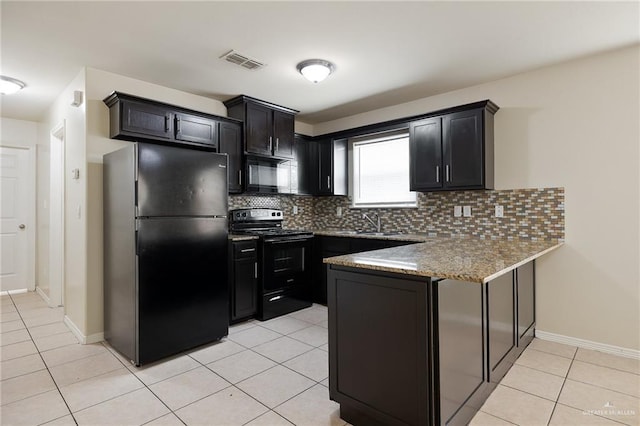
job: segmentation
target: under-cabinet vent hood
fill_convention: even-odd
[[[220,57],[220,58],[249,70],[257,70],[266,66],[266,64],[241,54],[233,50],[231,50]]]

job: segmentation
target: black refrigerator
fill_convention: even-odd
[[[135,143],[104,156],[103,180],[104,260],[104,313],[105,339],[117,350],[137,365],[148,363],[221,338],[228,334],[228,295],[227,272],[228,243],[227,200],[227,155],[151,144]]]

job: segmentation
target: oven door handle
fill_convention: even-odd
[[[265,243],[276,244],[284,244],[294,242],[302,242],[310,240],[313,237],[307,236],[303,237],[289,237],[291,238],[283,237],[265,239],[264,241]]]

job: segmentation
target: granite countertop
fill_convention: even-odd
[[[508,240],[494,240],[471,238],[423,237],[422,243],[327,258],[323,262],[334,265],[429,277],[443,278],[480,283],[487,282],[561,246],[563,242],[551,241]]]
[[[231,234],[232,233],[228,234],[228,239],[232,241],[237,241],[252,240],[256,240],[260,237],[253,235],[247,235]]]

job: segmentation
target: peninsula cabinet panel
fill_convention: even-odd
[[[427,287],[424,282],[409,281],[392,278],[342,272],[337,277],[330,268],[329,273],[330,288],[329,331],[330,363],[330,397],[341,403],[341,417],[355,425],[410,425],[427,424],[429,415],[428,392],[428,375],[429,355],[427,351],[428,322],[427,315]]]
[[[437,326],[434,331],[437,338],[438,379],[437,384],[440,390],[439,415],[441,424],[450,424],[456,415],[456,424],[459,418],[471,419],[475,413],[475,409],[468,405],[468,401],[473,401],[482,391],[486,378],[484,362],[485,348],[483,338],[483,305],[482,288],[481,284],[452,280],[441,280],[434,288],[434,303],[437,307]]]
[[[489,373],[491,382],[496,383],[501,379],[515,361],[514,350],[516,346],[515,325],[514,273],[510,272],[490,281],[486,285],[487,314],[488,318]]]
[[[518,322],[518,346],[523,348],[530,343],[533,338],[535,323],[535,260],[517,268],[515,272],[517,289],[517,304],[518,312],[517,316]]]

